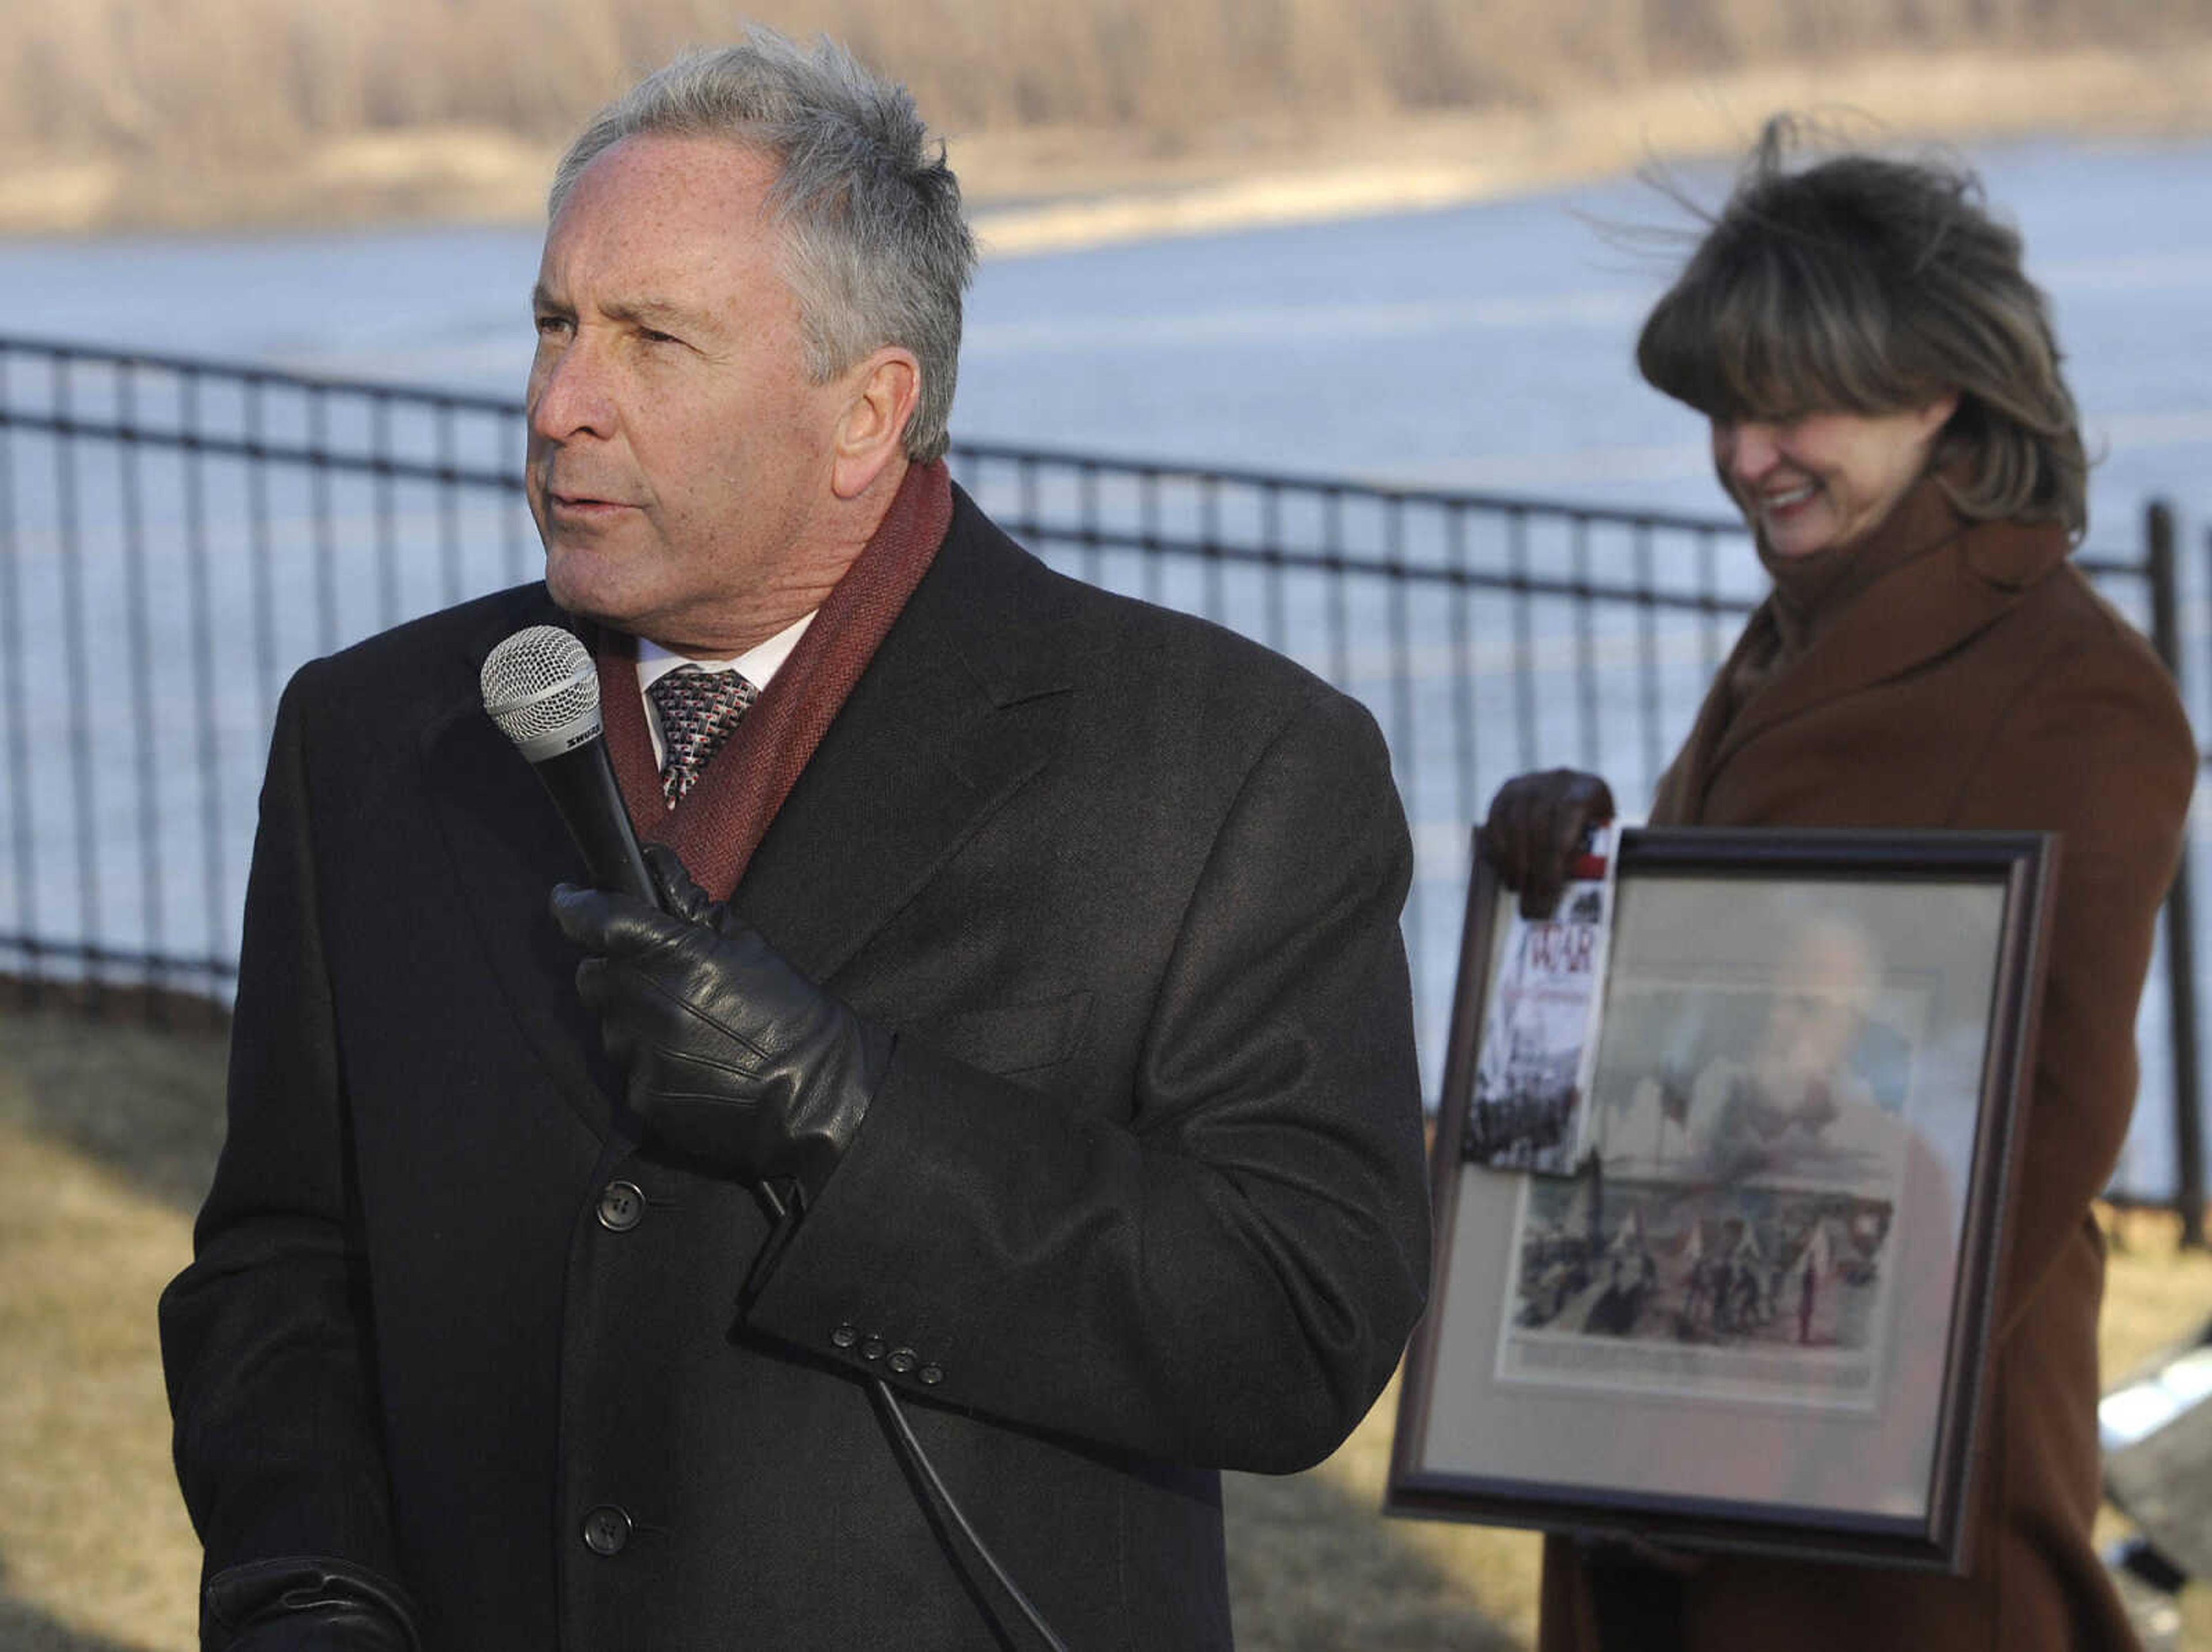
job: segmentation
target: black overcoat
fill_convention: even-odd
[[[1396,924],[1411,853],[1384,748],[1366,712],[1300,669],[1212,625],[1097,592],[1044,569],[958,495],[947,541],[796,785],[732,898],[794,964],[900,1035],[888,1076],[852,1149],[803,1221],[775,1230],[748,1191],[637,1149],[546,897],[579,864],[536,779],[480,710],[478,665],[512,629],[556,617],[538,585],[448,610],[304,668],[283,697],[263,797],[234,1029],[229,1139],[185,1271],[161,1310],[181,1481],[213,1573],[264,1556],[333,1555],[401,1584],[436,1652],[1022,1645],[994,1589],[916,1495],[870,1402],[867,1378],[888,1379],[955,1494],[1024,1588],[1080,1652],[1228,1644],[1218,1468],[1296,1469],[1332,1449],[1383,1385],[1423,1299],[1429,1238],[1405,963]]]

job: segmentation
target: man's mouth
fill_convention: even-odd
[[[1789,513],[1809,502],[1819,492],[1818,483],[1809,481],[1787,488],[1764,492],[1758,496],[1760,508],[1769,513]]]
[[[553,510],[561,514],[588,517],[606,515],[633,508],[625,501],[585,494],[572,493],[556,490],[548,495]]]

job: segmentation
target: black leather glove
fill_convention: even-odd
[[[209,1580],[202,1594],[201,1644],[228,1652],[420,1652],[408,1605],[393,1584],[344,1562],[319,1558],[289,1558],[252,1562],[228,1569]]]
[[[1553,909],[1587,829],[1614,817],[1613,801],[1606,782],[1595,774],[1561,768],[1520,775],[1506,782],[1495,796],[1480,834],[1480,847],[1508,887],[1518,890],[1522,915],[1534,920],[1548,916]]]
[[[802,976],[725,903],[711,901],[663,845],[643,851],[670,910],[659,911],[628,896],[562,884],[553,891],[553,917],[566,935],[590,954],[575,972],[579,995],[600,1018],[608,1051],[629,1068],[628,1097],[649,1140],[749,1184],[790,1177],[809,1200],[818,1193],[857,1131],[888,1065],[893,1037]]]

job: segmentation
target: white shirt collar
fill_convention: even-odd
[[[672,652],[646,637],[637,637],[637,667],[641,690],[672,670],[690,663],[708,671],[737,670],[757,687],[763,690],[787,659],[819,610],[805,615],[766,641],[732,659],[693,659]]]

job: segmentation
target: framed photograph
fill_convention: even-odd
[[[1590,1532],[1627,1531],[1656,1542],[1963,1570],[1962,1534],[2020,1100],[2029,1081],[2055,852],[2040,834],[1672,830],[1624,831],[1589,1106],[1589,1150],[1577,1176],[1540,1177],[1486,1165],[1468,1127],[1492,981],[1503,963],[1514,897],[1476,855],[1432,1163],[1437,1248],[1430,1308],[1407,1359],[1385,1509],[1395,1514]]]

